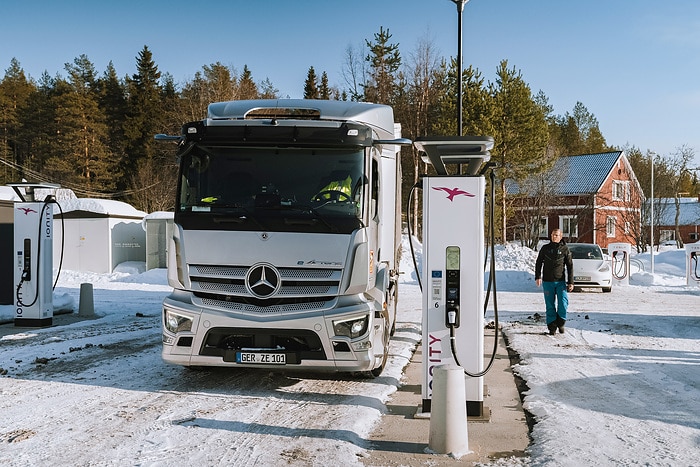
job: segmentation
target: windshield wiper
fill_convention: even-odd
[[[267,229],[248,208],[242,206],[224,205],[218,205],[216,211],[212,213],[212,218],[215,223],[237,223],[241,224],[249,220],[253,222],[262,230],[267,230]]]
[[[282,206],[282,209],[295,211],[312,214],[314,217],[311,219],[296,218],[292,219],[285,217],[285,223],[290,225],[299,224],[312,225],[319,221],[320,221],[332,232],[337,233],[339,228],[326,220],[325,217],[318,212],[317,208],[307,205],[295,205],[293,206]]]

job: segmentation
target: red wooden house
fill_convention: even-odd
[[[553,228],[560,228],[567,242],[595,243],[606,249],[609,243],[626,242],[634,245],[641,234],[641,207],[644,197],[635,175],[623,151],[560,157],[548,172],[517,183],[508,184],[508,192],[512,202],[508,224],[508,239],[522,239],[534,247],[539,239],[546,239]]]

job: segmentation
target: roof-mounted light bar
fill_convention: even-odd
[[[454,137],[419,137],[414,142],[415,147],[422,152],[422,160],[433,165],[438,175],[448,175],[447,165],[467,165],[466,171],[462,175],[477,175],[482,164],[490,160],[490,150],[494,145],[494,139],[489,136],[456,136]]]

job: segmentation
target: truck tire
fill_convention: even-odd
[[[390,326],[389,317],[388,313],[384,314],[382,334],[383,352],[381,364],[377,367],[371,370],[370,371],[368,376],[372,378],[379,377],[383,371],[386,365],[388,358],[389,349],[390,333]]]
[[[390,333],[390,336],[394,336],[396,329],[397,316],[398,300],[398,282],[394,282],[391,288],[390,299],[391,297],[390,306],[390,312],[392,316],[392,321]]]

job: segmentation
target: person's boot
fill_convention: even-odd
[[[549,331],[549,335],[555,335],[557,329],[557,325],[555,320],[554,322],[547,324],[548,329]]]
[[[559,332],[563,334],[565,331],[565,320],[558,316],[555,322],[555,327],[558,328]]]

